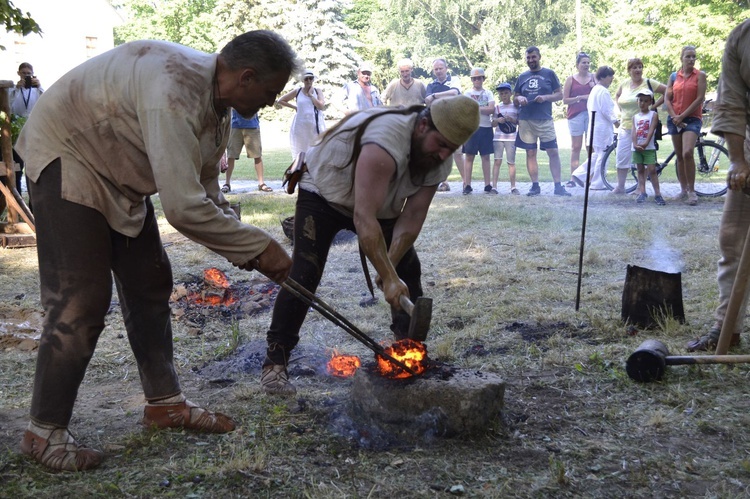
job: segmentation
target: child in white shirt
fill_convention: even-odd
[[[660,193],[658,177],[656,170],[656,148],[654,140],[654,135],[658,120],[656,112],[648,109],[653,103],[653,94],[649,89],[644,89],[637,94],[637,98],[640,112],[633,116],[632,150],[632,163],[636,164],[638,182],[636,202],[643,203],[647,198],[645,183],[648,172],[654,192],[654,200],[657,205],[665,206],[665,202]]]

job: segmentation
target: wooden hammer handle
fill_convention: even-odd
[[[399,302],[403,310],[405,311],[411,316],[413,315],[414,305],[409,299],[407,296],[403,294],[399,296]]]

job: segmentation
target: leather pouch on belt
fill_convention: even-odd
[[[296,186],[300,179],[303,173],[307,171],[307,167],[304,161],[305,157],[305,152],[300,152],[296,160],[285,170],[282,186],[288,194],[292,194],[295,192]]]

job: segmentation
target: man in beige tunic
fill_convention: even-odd
[[[35,205],[41,296],[45,314],[30,412],[31,420],[21,443],[21,451],[51,469],[82,470],[98,466],[104,456],[100,451],[79,445],[67,430],[78,390],[102,330],[111,299],[113,274],[130,343],[137,363],[146,401],[143,424],[160,428],[175,427],[218,433],[234,430],[234,422],[223,414],[211,412],[185,399],[174,367],[169,301],[173,281],[170,264],[161,242],[150,196],[158,193],[166,218],[181,233],[221,255],[238,268],[258,270],[279,283],[287,277],[292,261],[278,243],[262,230],[240,222],[219,190],[219,160],[226,147],[230,124],[227,110],[231,107],[247,118],[273,102],[299,64],[293,51],[281,37],[268,31],[252,31],[236,37],[217,54],[208,54],[168,42],[142,41],[127,43],[75,67],[42,95],[16,146],[28,169],[31,196]]]
[[[398,62],[397,66],[400,74],[400,77],[391,81],[384,92],[383,99],[386,106],[399,106],[408,107],[412,105],[417,105],[424,104],[426,89],[423,83],[419,80],[413,78],[413,62],[409,59],[403,59]]]

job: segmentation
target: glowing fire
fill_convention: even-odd
[[[406,365],[413,370],[416,374],[420,374],[425,371],[425,367],[424,363],[427,357],[427,352],[424,344],[410,339],[404,339],[393,343],[391,347],[385,348],[385,352]],[[382,376],[390,378],[407,378],[412,376],[412,375],[386,359],[377,355],[377,370]]]
[[[353,376],[358,368],[361,367],[361,361],[357,356],[347,355],[341,355],[334,353],[333,357],[330,360],[327,365],[327,372],[333,376],[345,378]]]
[[[209,268],[204,270],[203,274],[204,282],[210,286],[217,288],[226,289],[230,287],[229,281],[225,273],[220,270],[216,268]]]
[[[201,293],[194,293],[188,296],[188,300],[196,304],[213,306],[222,305],[230,305],[238,301],[232,294],[230,287],[230,283],[225,273],[216,268],[209,268],[204,270],[203,274],[204,282],[210,289],[202,291]]]

